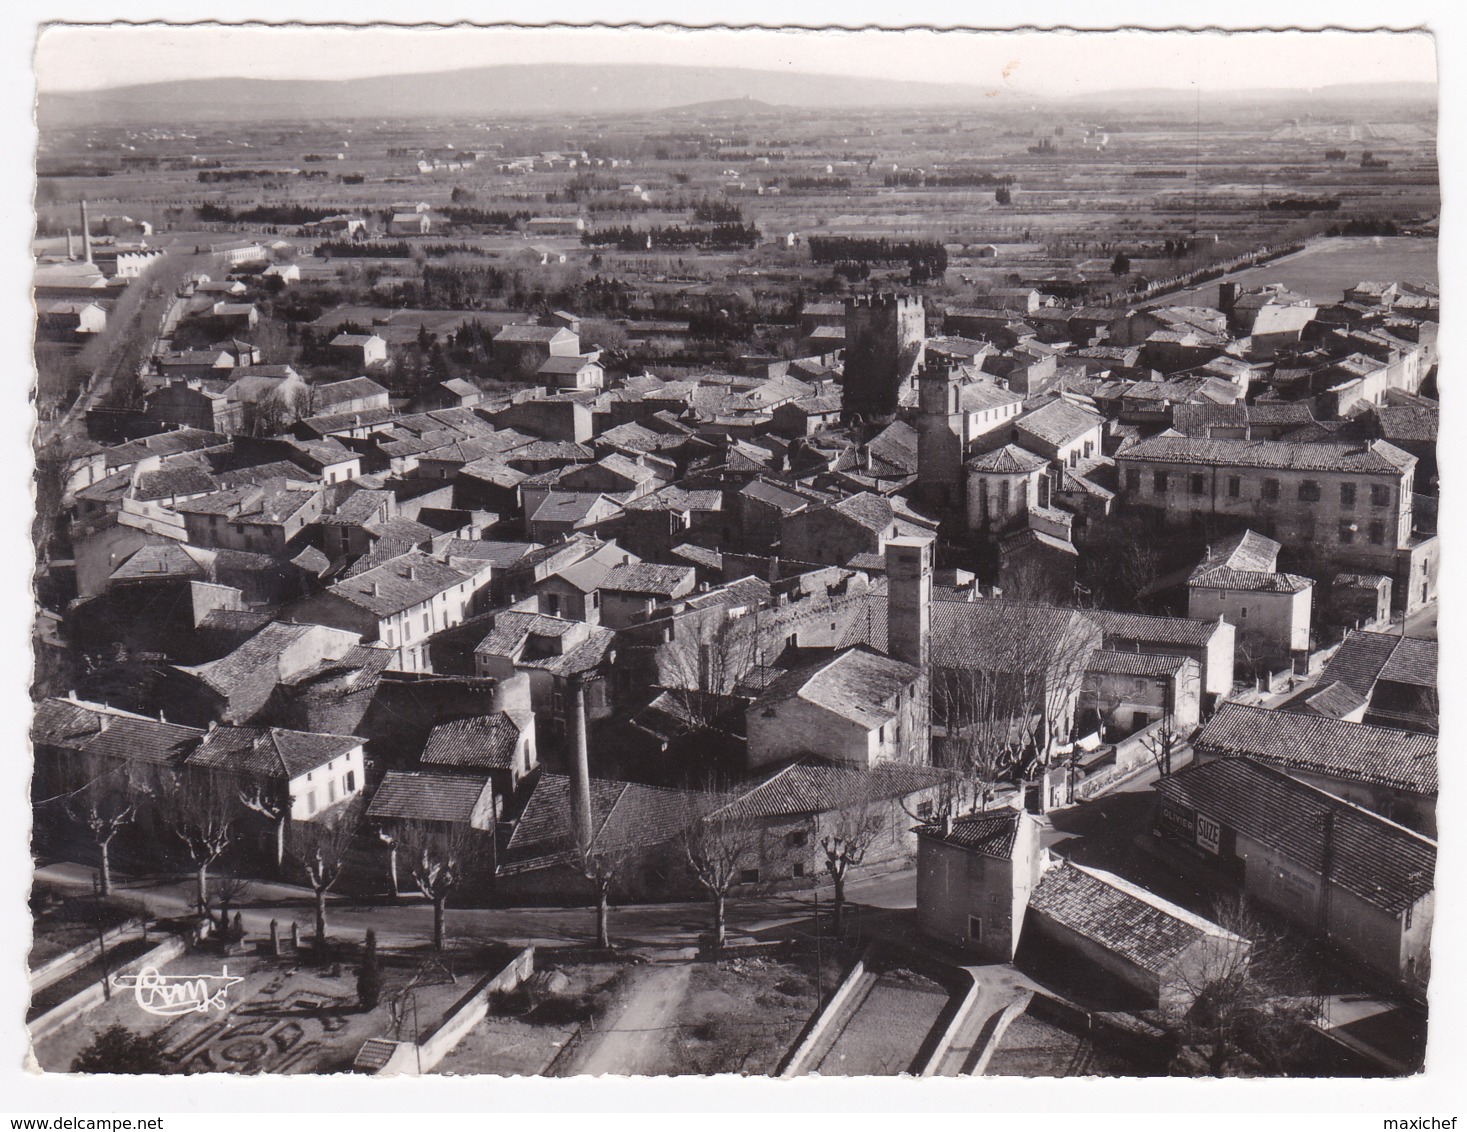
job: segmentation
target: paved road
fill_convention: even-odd
[[[450,902],[446,928],[451,938],[553,946],[584,943],[594,937],[594,910],[588,907],[454,908]],[[336,937],[360,939],[371,926],[384,947],[419,946],[431,933],[431,908],[426,902],[411,899],[384,905],[334,895],[329,902],[328,931]],[[612,909],[611,925],[613,941],[619,947],[694,948],[708,925],[707,902],[702,900],[685,903],[630,905]],[[247,932],[267,934],[271,919],[279,920],[284,932],[293,919],[308,933],[314,918],[314,900],[308,889],[257,880],[236,904]],[[730,901],[729,936],[734,941],[809,918],[813,909],[812,896],[807,893]],[[172,917],[189,913],[195,904],[193,880],[116,878],[116,894],[144,901],[156,916]],[[915,901],[915,869],[855,880],[847,885],[849,900],[876,909],[913,908]],[[92,889],[93,869],[61,861],[37,867],[36,879],[86,892]],[[829,896],[822,890],[822,911]]]
[[[566,1071],[566,1075],[612,1075],[633,1076],[657,1074],[663,1066],[662,1053],[669,1041],[677,1038],[676,1018],[687,991],[692,968],[690,962],[671,964],[651,964],[636,969],[634,981],[618,1013],[582,1047],[584,1051]]]

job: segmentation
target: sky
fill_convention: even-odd
[[[838,30],[693,30],[681,28],[350,27],[92,24],[50,26],[41,33],[35,57],[37,84],[42,91],[83,90],[183,78],[228,77],[337,79],[446,70],[498,63],[601,62],[734,66],[964,83],[1051,95],[1130,87],[1234,88],[1319,86],[1342,82],[1432,81],[1436,75],[1435,46],[1430,34],[1379,32],[1017,32]]]

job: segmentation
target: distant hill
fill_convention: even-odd
[[[733,99],[726,99],[702,102],[690,105],[670,107],[663,112],[670,115],[689,116],[735,116],[740,115],[777,113],[789,108],[749,97]]]
[[[1409,101],[1434,102],[1437,97],[1437,85],[1430,82],[1381,82],[1354,84],[1337,84],[1316,88],[1249,88],[1204,90],[1201,95],[1206,102],[1348,102],[1363,101],[1396,102]],[[1180,97],[1195,97],[1195,92],[1166,88],[1128,88],[1097,91],[1065,101],[1089,101],[1107,103],[1137,103],[1174,102]]]
[[[773,110],[776,103],[799,108],[976,104],[990,92],[978,86],[733,68],[614,64],[530,64],[493,66],[435,73],[385,76],[339,81],[225,78],[173,81],[88,92],[43,92],[38,101],[38,120],[44,127],[93,123],[234,122],[298,118],[394,118],[571,115],[677,110],[697,112],[702,108],[747,105],[747,99]]]

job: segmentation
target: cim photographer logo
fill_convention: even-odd
[[[240,977],[229,975],[226,964],[219,974],[163,974],[154,967],[146,967],[132,975],[113,975],[112,986],[122,989],[132,988],[138,1008],[148,1013],[163,1016],[176,1016],[194,1012],[205,1013],[212,1009],[227,1009],[227,994],[229,987],[242,981]]]

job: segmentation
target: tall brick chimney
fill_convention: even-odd
[[[90,237],[87,202],[83,200],[80,204],[81,234],[84,254],[84,261],[88,264],[93,264],[93,257]]]
[[[592,832],[592,815],[590,789],[586,708],[583,675],[575,672],[569,677],[567,704],[570,747],[570,773],[572,788],[573,821],[576,831],[578,847],[583,853],[589,848]]]

